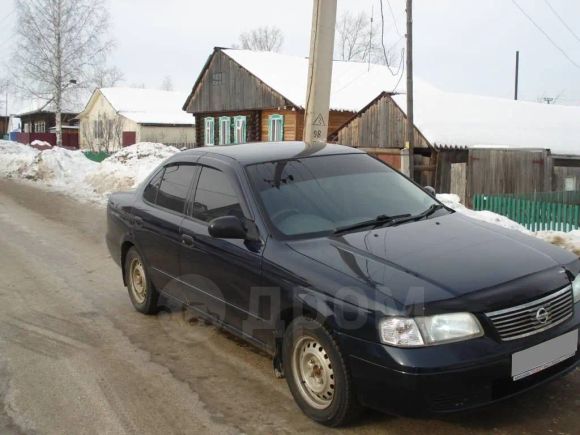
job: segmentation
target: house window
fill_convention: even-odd
[[[205,118],[205,138],[204,145],[207,146],[214,146],[215,144],[214,122],[214,118]]]
[[[34,125],[34,129],[35,133],[45,133],[46,131],[46,124],[43,120],[42,122],[36,122]]]
[[[274,114],[269,116],[269,140],[275,142],[284,141],[284,119],[283,115]]]
[[[222,83],[222,79],[223,75],[222,72],[217,72],[212,74],[212,84],[215,85],[219,85]]]
[[[576,189],[576,180],[577,180],[575,176],[571,176],[573,177],[569,177],[565,178],[565,191],[569,192],[570,191],[575,191]]]
[[[94,120],[93,123],[93,134],[95,139],[103,139],[104,136],[103,131],[103,124],[102,120],[98,119],[100,120]]]
[[[31,131],[31,124],[29,123],[25,123],[24,126],[24,133],[30,133]]]
[[[231,142],[231,119],[228,117],[219,117],[219,145],[229,145]]]
[[[246,123],[246,116],[236,116],[234,119],[234,144],[241,144],[247,142]]]

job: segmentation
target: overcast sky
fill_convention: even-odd
[[[515,6],[512,0],[414,0],[415,28],[415,63],[417,76],[446,90],[513,98],[515,50],[521,50],[520,94],[523,99],[534,100],[543,96],[560,96],[560,103],[580,104],[580,67],[575,66],[540,33]],[[257,0],[223,0],[219,1],[181,0],[109,0],[112,22],[112,33],[118,44],[110,60],[124,72],[127,85],[144,84],[148,87],[159,87],[166,75],[171,77],[177,89],[189,90],[214,46],[231,46],[241,32],[263,25],[274,25],[281,28],[285,37],[282,53],[304,56],[308,54],[312,6],[312,0],[275,1]],[[576,0],[517,0],[522,7],[576,63],[580,66],[580,43],[556,17],[546,5],[548,1],[572,28],[580,36],[580,2]],[[4,59],[11,46],[12,23],[15,18],[13,0],[0,0],[0,53]],[[389,47],[398,40],[405,29],[404,0],[389,0],[397,16],[395,27],[385,0],[386,43]],[[339,14],[345,10],[373,12],[380,24],[380,0],[339,0]],[[405,45],[402,39],[397,47]]]

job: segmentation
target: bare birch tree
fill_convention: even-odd
[[[239,44],[235,44],[234,47],[248,50],[259,51],[279,52],[284,42],[284,37],[281,29],[273,26],[263,26],[241,34],[239,37]]]
[[[371,21],[371,19],[364,11],[354,15],[351,11],[346,11],[337,19],[336,30],[335,57],[341,60],[348,61],[368,62],[369,60],[373,63],[393,65],[397,63],[399,55],[395,50],[383,50],[381,38],[381,30],[377,24]]]
[[[166,75],[162,82],[161,86],[161,90],[168,91],[173,91],[174,89],[173,81],[171,77]]]
[[[112,44],[106,37],[109,29],[109,15],[105,5],[105,0],[16,0],[16,7],[18,12],[17,33],[18,38],[12,64],[14,68],[13,74],[19,87],[26,95],[45,102],[45,107],[53,104],[56,116],[56,126],[57,146],[62,146],[62,113],[64,105],[72,102],[74,87],[88,86],[94,78],[94,73],[105,61]]]
[[[7,105],[7,95],[9,88],[9,80],[7,79],[0,78],[0,116],[4,116],[8,110]]]
[[[90,84],[91,89],[97,88],[97,89],[113,87],[120,85],[125,79],[123,72],[116,67],[109,67],[102,65],[95,69],[94,78]]]

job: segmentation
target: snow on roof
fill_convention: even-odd
[[[486,147],[528,149],[549,149],[555,154],[580,155],[580,107],[553,105],[481,96],[445,92],[435,89],[418,89],[414,96],[414,123],[432,144],[474,147]],[[406,113],[406,95],[396,95],[392,98]]]
[[[13,115],[19,117],[38,112],[55,112],[56,108],[54,102],[41,99],[34,99],[24,103],[18,112]],[[76,114],[82,111],[86,101],[85,97],[78,101],[72,102],[63,101],[62,113]]]
[[[188,94],[183,92],[178,92],[136,88],[115,87],[117,88],[102,88],[100,91],[118,113],[135,122],[143,124],[195,125],[195,121],[192,116],[182,110],[183,103],[186,101]]]
[[[464,94],[446,92],[415,77],[415,124],[432,144],[474,147],[536,148],[549,149],[556,154],[580,155],[580,107],[552,105]],[[386,66],[356,62],[334,61],[331,94],[331,109],[358,112],[383,92],[394,94],[394,101],[406,112],[406,82],[398,76],[393,76]],[[230,49],[224,49],[223,52],[270,87],[299,107],[305,107],[308,70],[308,58],[272,53]]]
[[[330,106],[332,110],[349,111],[357,112],[363,108],[381,92],[400,93],[405,91],[405,80],[401,79],[401,75],[394,76],[386,66],[357,62],[333,61],[333,69]],[[306,94],[309,62],[308,58],[292,56],[269,52],[262,52],[232,49],[224,49],[223,52],[267,85],[299,107],[304,108],[306,104]],[[415,86],[419,88],[433,88],[420,79],[416,79]]]

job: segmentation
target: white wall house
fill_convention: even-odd
[[[182,107],[187,97],[186,93],[134,88],[104,88],[95,90],[84,110],[77,116],[80,120],[80,145],[81,149],[114,151],[126,146],[141,142],[152,142],[175,146],[179,148],[186,147],[193,147],[195,142],[195,121],[193,116],[183,111]]]

